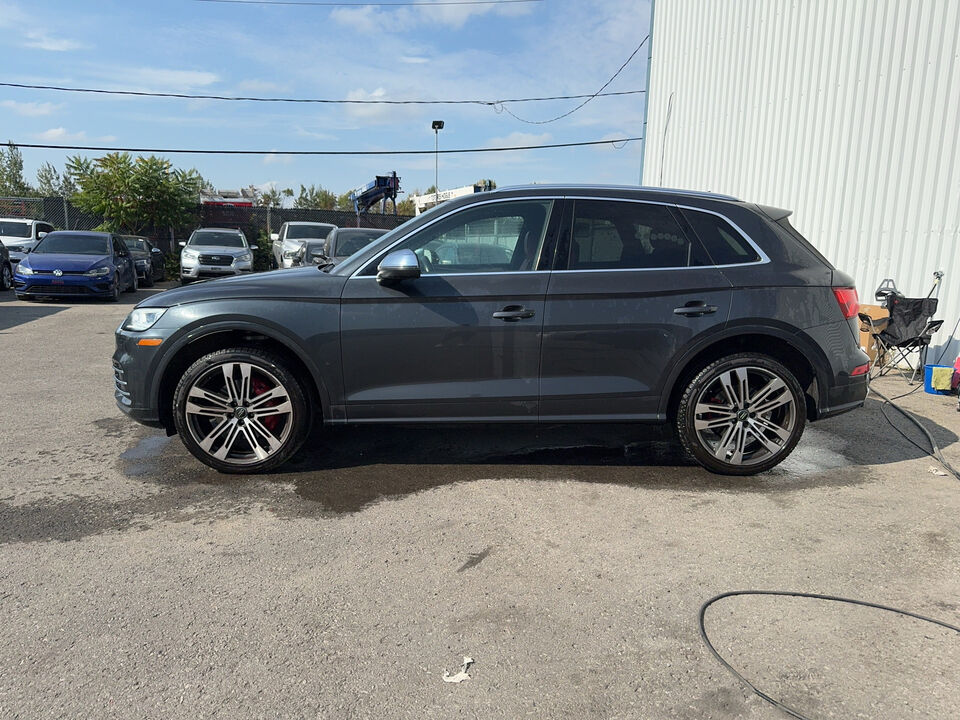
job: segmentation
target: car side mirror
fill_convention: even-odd
[[[180,247],[184,247],[186,246],[186,242],[185,241],[182,241],[178,242],[178,244]]]
[[[248,245],[251,250],[255,250],[259,249],[259,246],[255,244]]]
[[[419,260],[414,252],[408,249],[390,252],[378,266],[377,280],[380,284],[419,278],[421,274]]]
[[[48,233],[45,231],[41,231],[37,233],[37,238],[38,240],[44,238]]]
[[[162,251],[158,248],[154,247],[151,251],[152,253],[161,254],[162,254]]]
[[[270,240],[275,241],[279,240],[279,233],[274,232],[270,234]]]

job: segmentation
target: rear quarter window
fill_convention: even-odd
[[[694,231],[716,265],[728,265],[752,263],[762,259],[751,244],[728,222],[722,217],[709,213],[686,209],[682,209],[682,214]]]

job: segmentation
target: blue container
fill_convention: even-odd
[[[942,390],[935,389],[932,384],[933,368],[945,368],[951,371],[951,377],[954,370],[952,366],[928,364],[924,368],[924,391],[929,394],[946,395],[950,394],[950,389]]]

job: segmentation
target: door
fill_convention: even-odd
[[[342,297],[341,332],[345,404],[348,421],[476,421],[481,420],[536,421],[538,409],[538,377],[545,294],[549,277],[552,199],[526,198],[481,203],[444,215],[394,246],[346,282]],[[388,284],[378,283],[375,268],[388,252],[411,249],[419,258],[421,277]]]
[[[122,288],[127,288],[132,287],[135,281],[135,277],[136,271],[126,246],[121,238],[113,236],[112,238],[114,253],[114,263],[118,267],[121,281]]]
[[[679,351],[700,334],[724,325],[732,302],[730,284],[708,258],[698,240],[685,230],[673,206],[628,200],[573,199],[568,202],[559,244],[557,269],[552,273],[546,300],[541,363],[541,418],[543,422],[589,420],[629,421],[662,419],[657,413],[665,377]]]

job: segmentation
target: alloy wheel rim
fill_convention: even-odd
[[[792,391],[784,379],[772,371],[757,366],[744,366],[725,371],[710,381],[697,398],[694,410],[694,427],[700,444],[718,460],[728,464],[746,466],[759,464],[782,452],[790,441],[797,423],[797,407]]]
[[[276,454],[283,446],[292,431],[294,412],[288,391],[272,373],[258,366],[244,362],[227,362],[209,368],[194,381],[187,394],[185,414],[188,429],[194,441],[212,458],[234,465],[248,465],[264,461]]]

